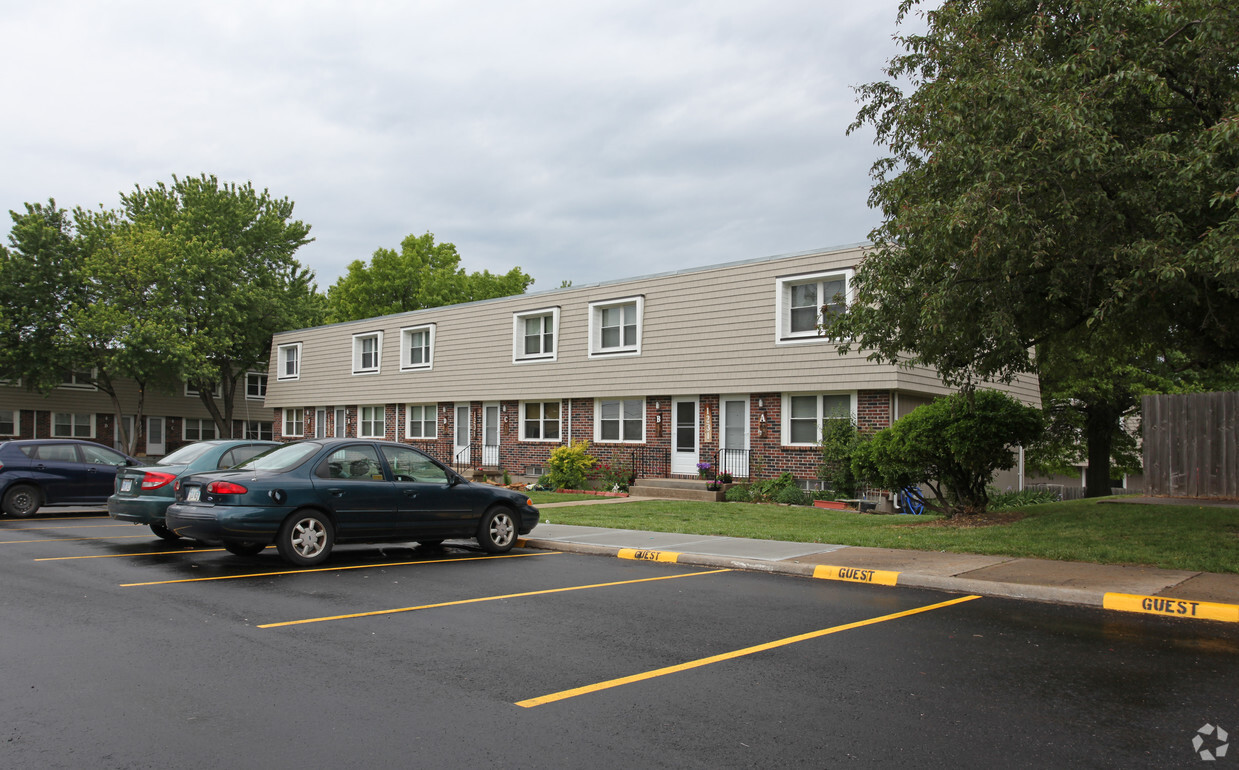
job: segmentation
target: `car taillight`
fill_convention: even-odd
[[[178,478],[174,483],[174,490],[175,492],[179,492],[181,488],[181,480]]]
[[[214,481],[207,484],[206,491],[209,494],[244,494],[248,492],[247,488],[241,485],[231,482],[225,481]]]
[[[176,479],[176,476],[172,474],[153,472],[146,472],[140,484],[142,490],[150,490],[159,488],[166,485]]]

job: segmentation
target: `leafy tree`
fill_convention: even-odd
[[[846,315],[831,320],[829,332],[846,340],[840,351],[865,350],[875,359],[935,366],[948,383],[968,385],[986,379],[1005,381],[1022,372],[1044,372],[1060,397],[1077,403],[1109,430],[1086,430],[1089,443],[1112,435],[1117,416],[1143,384],[1113,380],[1103,389],[1090,384],[1111,362],[1151,372],[1165,365],[1163,350],[1180,354],[1179,371],[1206,370],[1239,358],[1239,48],[1239,9],[1232,0],[948,0],[927,15],[928,31],[898,37],[906,52],[887,63],[888,80],[861,87],[862,107],[853,128],[871,123],[890,154],[874,164],[870,203],[883,211],[884,222],[870,234],[875,246],[856,271],[855,303]],[[1110,452],[1090,445],[1089,495],[1108,493]],[[1082,359],[1089,374],[1079,378],[1062,375]],[[900,20],[918,4],[904,0]]]
[[[858,480],[853,472],[851,459],[863,439],[859,433],[854,418],[829,418],[823,422],[821,446],[823,461],[818,473],[820,479],[830,484],[831,489],[839,498],[854,498],[857,492]]]
[[[1013,468],[1016,460],[1012,446],[1030,444],[1040,437],[1043,429],[1041,412],[995,390],[980,389],[956,393],[919,407],[856,448],[852,455],[853,472],[860,478],[889,489],[899,489],[923,484],[933,492],[933,498],[925,502],[931,509],[952,515],[968,515],[985,511],[988,501],[987,489],[996,471]]]
[[[116,416],[124,412],[115,383],[120,377],[135,381],[138,388],[134,435],[128,435],[123,421],[118,420],[122,444],[132,453],[141,435],[147,386],[169,387],[176,379],[166,362],[175,348],[175,316],[160,285],[150,283],[151,266],[132,252],[117,248],[118,222],[114,212],[60,209],[52,199],[47,205],[27,204],[24,213],[10,212],[14,225],[9,236],[11,250],[0,248],[0,369],[9,377],[19,377],[28,389],[46,393],[63,382],[70,373],[90,372],[91,383],[111,398]]]
[[[382,248],[375,251],[368,265],[360,260],[350,263],[347,273],[328,289],[327,298],[329,322],[340,322],[393,314],[420,309],[513,295],[523,293],[534,281],[517,266],[501,276],[486,271],[469,273],[459,266],[460,258],[452,243],[436,244],[431,232],[420,236],[409,235],[401,243],[400,251]]]
[[[249,370],[265,368],[269,358],[272,333],[321,323],[324,308],[310,272],[293,257],[299,247],[311,241],[308,224],[292,219],[293,202],[256,191],[251,184],[220,183],[214,176],[201,175],[136,190],[121,197],[124,219],[122,246],[152,266],[151,281],[166,284],[163,294],[178,315],[174,366],[187,383],[197,391],[222,436],[230,435],[237,389]],[[213,396],[217,385],[223,395],[218,403]]]

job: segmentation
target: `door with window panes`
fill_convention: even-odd
[[[462,465],[471,464],[472,460],[470,456],[470,406],[466,403],[457,403],[454,408],[455,417],[453,447],[454,464]]]
[[[494,468],[500,464],[500,422],[501,418],[500,407],[498,403],[488,403],[483,405],[483,454],[482,465]]]
[[[749,444],[748,413],[749,409],[748,397],[743,396],[724,396],[721,400],[721,420],[720,431],[721,447],[718,472],[727,472],[736,478],[746,477],[750,474],[748,468]]]
[[[700,460],[698,429],[698,416],[699,406],[697,397],[674,397],[672,401],[672,466],[671,470],[673,474],[697,475],[698,471],[697,464]]]

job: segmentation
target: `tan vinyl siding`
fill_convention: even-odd
[[[933,373],[870,363],[860,353],[841,357],[830,340],[777,345],[776,288],[779,277],[852,268],[862,255],[860,247],[753,261],[684,272],[433,309],[275,335],[270,370],[275,371],[278,345],[302,342],[301,369],[299,381],[268,380],[267,407],[520,399],[619,397],[678,394],[898,389],[936,394],[948,392]],[[589,358],[590,303],[640,296],[644,301],[639,354]],[[513,314],[558,306],[557,361],[513,363]],[[433,369],[400,372],[401,327],[432,323],[436,325]],[[383,330],[382,362],[380,374],[352,375],[353,334]],[[1036,398],[1035,384],[1016,389],[1026,398]]]
[[[115,410],[111,397],[103,391],[73,388],[55,388],[46,395],[29,391],[20,386],[0,385],[0,407],[42,411],[112,414]],[[147,391],[143,405],[144,414],[150,416],[210,417],[198,396],[186,397],[183,390],[176,393]],[[116,386],[124,414],[133,414],[137,411],[138,392],[136,383],[122,379]],[[269,412],[260,401],[248,401],[253,419],[270,420]],[[234,419],[245,419],[244,382],[238,386],[239,396],[234,407]]]

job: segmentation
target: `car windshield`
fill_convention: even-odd
[[[240,469],[279,472],[294,468],[323,447],[319,444],[308,442],[301,442],[280,446],[258,455],[236,466],[235,469]]]
[[[185,446],[165,456],[156,462],[157,465],[186,465],[192,463],[212,448],[212,444],[202,443],[193,443]]]

